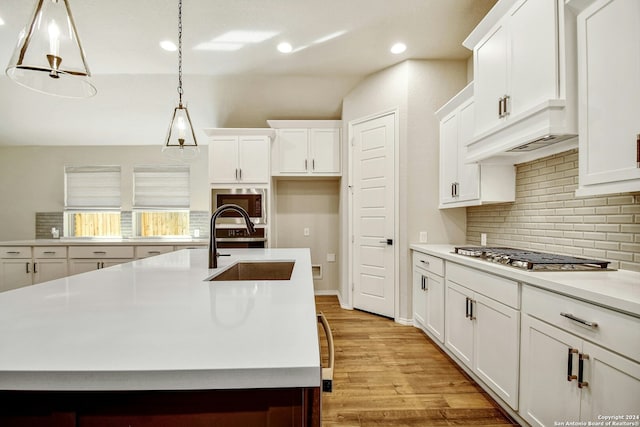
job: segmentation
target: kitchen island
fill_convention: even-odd
[[[321,371],[314,296],[309,250],[305,249],[228,249],[231,256],[219,258],[219,269],[207,269],[207,249],[194,249],[174,252],[31,286],[0,294],[0,420],[0,424],[33,425],[32,420],[45,420],[42,425],[198,425],[267,425],[319,425]],[[295,261],[290,280],[207,281],[211,276],[230,267],[240,260],[271,261]]]

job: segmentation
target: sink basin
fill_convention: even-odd
[[[293,261],[240,261],[212,277],[207,280],[212,281],[252,281],[275,280],[290,280],[295,262]]]

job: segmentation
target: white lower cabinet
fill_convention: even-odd
[[[53,246],[55,247],[33,247],[33,284],[34,284],[65,277],[68,275],[67,247]]]
[[[518,310],[518,283],[513,281],[448,262],[446,266],[445,327],[445,347],[506,403],[514,409],[518,409],[520,314]]]
[[[601,416],[612,415],[638,415],[640,388],[640,364],[637,359],[640,355],[640,320],[629,316],[528,286],[523,286],[523,312],[521,338],[522,344],[520,372],[521,376],[520,415],[530,424],[536,426],[553,426],[560,421],[599,421]]]
[[[11,290],[32,284],[32,251],[30,247],[2,247],[0,250],[0,291]]]
[[[72,275],[104,268],[132,261],[134,257],[134,246],[69,246],[69,274]]]
[[[414,315],[413,313],[414,324],[427,332],[433,338],[444,343],[444,281],[443,277],[444,267],[444,261],[418,252],[413,252],[413,293]]]
[[[67,254],[66,247],[4,247],[0,248],[0,291],[5,291],[60,278],[67,276]]]

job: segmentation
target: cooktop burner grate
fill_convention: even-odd
[[[571,271],[602,270],[607,268],[610,262],[606,261],[570,256],[546,253],[528,250],[500,247],[485,247],[470,246],[466,247],[455,247],[454,253],[467,256],[475,257],[498,263],[529,270],[548,270],[552,271],[565,270]]]

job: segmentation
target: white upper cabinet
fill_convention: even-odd
[[[576,194],[581,196],[640,191],[640,31],[640,2],[636,0],[592,0],[578,15],[578,62],[580,115],[579,120],[580,135],[579,140],[579,187]]]
[[[515,170],[513,165],[466,163],[467,144],[472,137],[474,128],[474,112],[473,83],[471,83],[435,113],[440,120],[440,208],[448,208],[477,205],[488,203],[501,203],[515,200]]]
[[[467,160],[478,161],[500,156],[513,164],[572,148],[576,145],[577,125],[575,74],[575,16],[565,14],[564,0],[500,0],[463,43],[466,48],[473,49],[474,71],[475,124],[474,135],[468,145]]]
[[[277,176],[341,176],[341,121],[315,120],[306,121],[288,120],[268,120],[269,125],[276,129],[276,137],[272,152],[272,175]]]
[[[240,184],[268,184],[270,179],[270,142],[275,133],[272,129],[205,129],[205,133],[209,136],[209,180],[211,184],[235,185]]]

